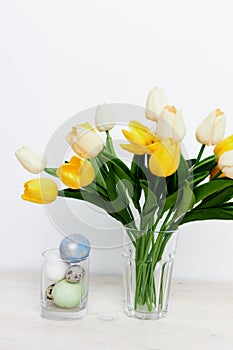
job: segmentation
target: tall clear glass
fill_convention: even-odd
[[[124,303],[125,311],[129,317],[133,317],[143,319],[156,320],[165,317],[167,313],[172,274],[174,260],[175,256],[177,237],[177,232],[170,231],[168,232],[155,232],[149,231],[147,232],[126,228],[123,233],[123,250],[124,268],[123,272],[124,290]]]
[[[49,249],[42,253],[41,284],[41,316],[50,319],[78,319],[84,317],[87,313],[88,292],[89,286],[89,257],[83,260],[74,263],[61,259],[59,253],[59,249]]]

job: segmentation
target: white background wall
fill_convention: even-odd
[[[41,250],[57,245],[61,238],[42,207],[20,200],[24,182],[32,177],[15,162],[14,151],[24,143],[43,151],[54,131],[68,118],[78,112],[95,105],[100,101],[130,103],[143,106],[148,92],[155,84],[165,88],[170,101],[182,109],[187,125],[186,147],[191,155],[196,155],[198,147],[194,138],[195,129],[199,121],[213,108],[220,106],[228,115],[228,134],[233,132],[233,108],[232,103],[233,59],[232,40],[233,26],[231,1],[202,0],[190,1],[181,0],[171,1],[100,0],[96,1],[60,0],[9,0],[1,1],[0,20],[0,63],[1,155],[1,220],[0,265],[2,270],[39,270]],[[181,228],[176,260],[175,277],[185,279],[233,281],[233,237],[232,222],[213,221],[191,224]],[[121,254],[120,250],[108,251],[92,251],[92,271],[100,273],[121,273]],[[85,208],[85,216],[89,209]]]

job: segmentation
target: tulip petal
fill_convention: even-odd
[[[81,165],[79,170],[78,177],[79,175],[80,186],[83,187],[87,186],[88,185],[93,182],[93,181],[95,177],[95,173],[94,169],[92,165],[88,160],[84,160]]]
[[[176,141],[180,142],[182,141],[184,137],[186,132],[183,117],[181,111],[177,111],[174,106],[170,107],[166,107],[162,112],[161,116],[158,120],[157,128],[156,133],[157,137],[162,140],[167,138],[171,139],[176,142]]]
[[[20,148],[15,152],[15,155],[22,166],[28,171],[34,174],[37,174],[43,171],[46,166],[47,162],[47,160],[28,147],[24,146]]]
[[[39,179],[34,179],[29,181],[24,184],[24,193],[21,197],[25,200],[39,204],[47,204],[53,202],[56,198],[58,194],[58,188],[55,182],[47,178],[41,178]]]
[[[167,105],[168,105],[164,90],[162,89],[159,90],[157,87],[154,87],[149,93],[147,98],[146,105],[146,109],[145,114],[147,119],[154,121],[158,121],[158,117],[159,118],[162,111],[165,107]]]
[[[233,179],[233,166],[231,167],[224,167],[222,170],[224,175],[229,178]]]
[[[73,127],[71,133],[70,131],[66,137],[66,140],[70,145],[76,154],[77,153],[80,157],[85,158],[93,158],[95,157],[102,151],[103,147],[103,142],[101,138],[94,132],[88,128],[84,128],[78,125],[74,127]]]
[[[226,127],[226,117],[224,114],[216,118],[215,126],[212,137],[212,144],[215,145],[221,140],[223,139]]]
[[[123,133],[126,138],[130,143],[129,145],[125,144],[122,144],[121,147],[126,150],[132,153],[139,155],[147,154],[151,154],[151,153],[153,149],[153,144],[154,144],[159,141],[158,140],[157,136],[148,129],[147,127],[140,123],[136,121],[131,121],[129,124],[131,131],[126,130],[122,130]]]
[[[78,174],[79,170],[79,166],[72,164],[66,163],[68,164],[64,164],[59,168],[57,170],[57,175],[64,184],[73,189],[78,189],[81,187],[79,181]]]
[[[75,156],[71,158],[69,163],[64,163],[61,167],[57,169],[57,175],[64,184],[73,189],[79,189],[90,184],[94,180],[95,174],[94,169],[91,163],[86,158],[85,160]]]
[[[98,105],[96,110],[95,117],[95,123],[97,130],[101,131],[99,132],[111,130],[114,127],[115,123],[115,118],[112,112],[112,111],[106,103],[105,103],[101,105]]]
[[[222,112],[218,109],[214,109],[216,110],[211,111],[208,115],[199,125],[196,130],[196,137],[197,141],[203,144],[208,146],[215,145],[220,141],[221,141],[223,137],[225,132],[226,122],[226,117],[223,112]]]
[[[170,140],[164,140],[164,141],[156,143],[155,149],[151,155],[149,162],[149,167],[151,172],[155,175],[161,177],[166,177],[172,175],[177,169],[179,165],[180,161],[180,147],[178,142],[174,142]]]
[[[218,160],[223,153],[228,151],[233,150],[233,134],[231,135],[219,142],[217,144],[214,149],[214,153],[218,155]]]
[[[132,144],[121,144],[121,147],[127,151],[128,151],[135,154],[139,155],[143,155],[147,153],[148,153],[148,149],[145,147],[141,145],[134,143],[130,143]]]
[[[86,123],[77,124],[76,127],[79,127],[90,130],[94,132],[95,132],[94,126],[93,128],[89,122],[84,122]]]

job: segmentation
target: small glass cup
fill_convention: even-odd
[[[74,263],[60,258],[59,249],[49,249],[42,253],[41,284],[41,317],[49,319],[78,319],[84,317],[87,313],[88,292],[89,286],[89,257]]]

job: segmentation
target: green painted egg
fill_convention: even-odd
[[[68,280],[64,279],[63,279],[58,282],[57,282],[53,288],[52,294],[53,302],[58,306],[62,308],[72,308],[76,307],[80,304],[82,296],[82,289],[80,283],[73,284],[66,281]]]

